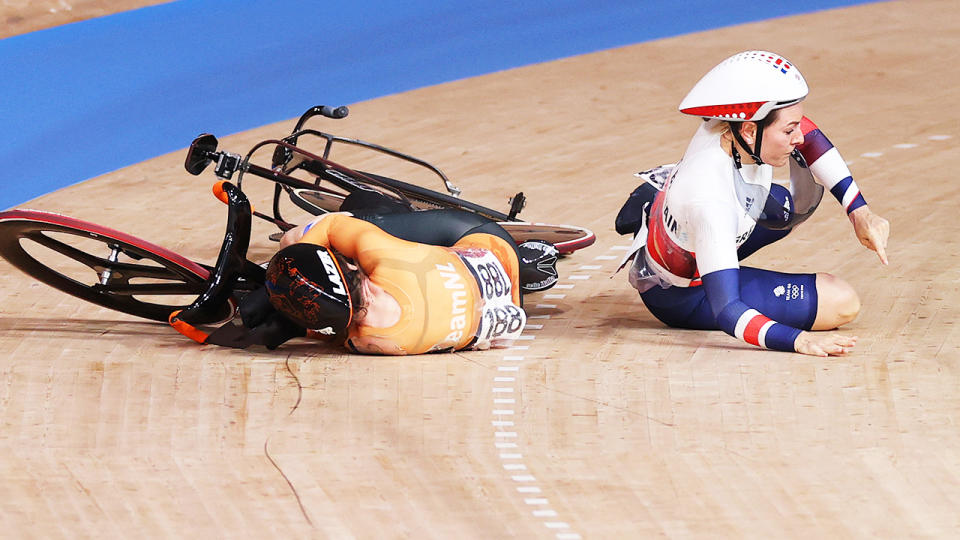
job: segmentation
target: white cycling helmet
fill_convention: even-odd
[[[759,121],[766,117],[770,111],[795,104],[803,100],[808,93],[808,87],[801,73],[792,63],[778,54],[766,51],[752,50],[733,55],[716,66],[700,79],[679,105],[680,112],[691,115],[728,121]]]

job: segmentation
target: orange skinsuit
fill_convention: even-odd
[[[368,326],[361,323],[351,325],[346,345],[358,352],[402,355],[463,348],[471,344],[478,327],[483,302],[477,281],[454,250],[469,248],[487,249],[499,260],[511,281],[513,303],[520,307],[519,262],[515,251],[505,240],[491,234],[473,234],[463,237],[451,248],[414,243],[394,237],[368,222],[340,214],[331,214],[320,220],[306,232],[300,241],[326,246],[355,261],[375,284],[383,288],[399,303],[401,310],[400,320],[394,326],[383,328]]]

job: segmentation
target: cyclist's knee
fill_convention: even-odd
[[[831,329],[851,322],[858,316],[861,306],[859,296],[849,283],[828,273],[818,273],[816,278],[818,299],[818,312],[813,328],[815,330]]]

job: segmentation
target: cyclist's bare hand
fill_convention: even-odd
[[[850,213],[849,217],[854,227],[855,233],[862,244],[867,248],[875,251],[884,265],[888,264],[888,260],[885,252],[889,235],[890,227],[889,222],[885,219],[875,214],[866,206],[862,206]]]
[[[809,355],[822,357],[833,356],[841,356],[845,355],[851,351],[855,345],[857,340],[857,336],[846,336],[839,334],[831,334],[803,331],[796,339],[794,345],[796,352]]]

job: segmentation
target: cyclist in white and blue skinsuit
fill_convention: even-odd
[[[814,211],[825,186],[843,204],[862,244],[875,251],[885,265],[889,222],[870,211],[841,156],[816,126],[802,114],[808,86],[795,66],[776,53],[749,51],[728,58],[703,77],[680,104],[680,112],[705,118],[677,166],[655,172],[665,181],[662,190],[641,184],[618,215],[617,226],[620,233],[636,233],[629,279],[652,314],[665,323],[675,327],[722,330],[749,343],[767,348],[821,356],[846,354],[856,343],[855,337],[809,331],[832,329],[854,320],[860,308],[859,297],[849,284],[829,274],[791,274],[740,266],[739,261],[763,246],[782,238]],[[791,164],[791,190],[772,183],[773,168]]]

